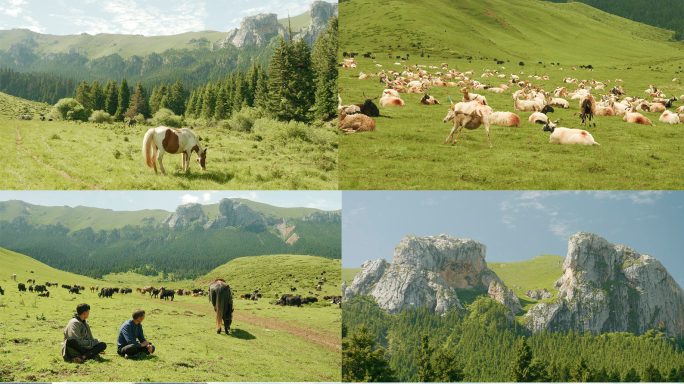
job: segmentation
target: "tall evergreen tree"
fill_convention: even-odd
[[[435,354],[433,360],[433,377],[434,381],[443,382],[458,382],[463,381],[465,375],[458,363],[454,352],[450,350],[440,349]]]
[[[194,117],[195,115],[196,103],[196,95],[197,91],[196,90],[192,90],[190,94],[190,96],[187,102],[185,110],[185,116],[188,117]]]
[[[226,101],[225,89],[223,86],[219,86],[219,87],[216,99],[214,117],[217,120],[224,120],[227,116],[225,105],[226,104],[225,99]]]
[[[167,93],[167,88],[165,84],[161,84],[160,86],[154,88],[149,100],[150,112],[153,116],[160,108],[160,104],[163,98]]]
[[[532,381],[531,373],[529,368],[532,361],[532,353],[525,336],[522,336],[518,343],[516,350],[516,357],[511,366],[511,380],[515,382],[531,382]]]
[[[90,98],[92,105],[92,110],[105,110],[105,106],[106,96],[104,90],[100,84],[97,80],[96,80],[91,83],[90,88]]]
[[[202,110],[202,117],[208,119],[213,117],[215,110],[216,98],[216,94],[213,86],[210,82],[205,86],[204,98],[204,102]]]
[[[614,368],[606,381],[609,382],[620,382],[621,380],[620,374],[617,368]]]
[[[268,101],[267,106],[269,111],[279,120],[289,120],[292,116],[291,112],[292,108],[289,104],[285,94],[288,92],[289,78],[292,72],[290,58],[292,49],[291,45],[287,43],[281,35],[278,45],[274,50],[269,64],[268,75]]]
[[[114,116],[114,121],[123,121],[124,113],[128,110],[130,102],[130,90],[127,83],[126,78],[123,78],[121,84],[119,88],[118,100],[118,104],[116,112]]]
[[[106,112],[113,116],[116,112],[118,107],[118,99],[119,89],[117,81],[108,81],[108,86],[106,89],[106,99],[105,103],[106,107]]]
[[[239,112],[242,107],[244,100],[244,92],[245,84],[243,80],[243,75],[239,70],[234,77],[234,90],[232,98],[232,113]]]
[[[376,343],[374,337],[367,328],[364,324],[342,341],[342,381],[347,382],[392,382],[396,381],[395,372],[389,365],[389,361],[386,357],[386,352],[384,348],[373,349]]]
[[[649,365],[645,368],[643,373],[642,378],[644,382],[662,382],[663,378],[660,372],[653,364],[654,363],[649,363]]]
[[[631,367],[625,374],[623,378],[623,382],[637,382],[641,381],[641,378],[634,367]]]
[[[338,90],[337,83],[338,76],[337,61],[338,31],[338,20],[336,16],[329,20],[327,30],[319,36],[314,46],[314,50],[312,58],[316,79],[316,88],[314,110],[317,118],[322,118],[326,116],[335,116],[337,108],[337,99],[336,95]]]
[[[316,85],[314,79],[314,70],[311,58],[311,50],[306,40],[300,39],[293,47],[292,67],[294,71],[292,80],[290,81],[289,90],[286,94],[292,101],[291,103],[294,107],[291,118],[298,121],[308,121],[310,118],[310,111],[314,105]]]
[[[184,102],[185,98],[185,89],[180,81],[178,81],[170,88],[169,98],[170,108],[177,116],[183,115],[185,106]]]
[[[427,334],[423,334],[421,340],[421,344],[416,351],[415,356],[415,360],[417,364],[417,373],[419,382],[431,382],[435,381],[433,369],[432,364],[432,355],[435,349],[429,346],[429,337]]]
[[[142,114],[145,118],[149,118],[151,116],[145,90],[140,81],[138,82],[131,101],[131,105],[125,115],[130,118],[134,117],[138,114]]]
[[[76,89],[76,100],[86,109],[92,110],[93,104],[91,101],[90,87],[85,79]]]
[[[571,372],[571,382],[588,382],[593,381],[593,375],[590,369],[587,365],[585,360],[582,355],[576,365],[572,367]]]

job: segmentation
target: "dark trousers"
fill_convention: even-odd
[[[143,352],[149,355],[149,354],[154,353],[156,348],[150,342],[150,345],[152,345],[152,352],[148,351],[147,347],[139,347],[134,344],[130,344],[122,347],[118,347],[117,351],[120,356],[123,356],[127,354],[130,356]]]
[[[90,359],[106,349],[107,347],[106,343],[100,342],[90,349],[83,348],[75,339],[67,340],[67,346],[72,348],[78,350],[81,355],[77,357],[86,356],[86,359]]]

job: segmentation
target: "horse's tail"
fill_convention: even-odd
[[[151,168],[155,168],[155,164],[154,151],[156,147],[154,140],[155,129],[151,127],[146,133],[143,140],[142,150],[143,156],[148,167]]]
[[[224,301],[220,294],[221,290],[220,288],[215,290],[216,298],[216,308],[215,306],[216,314],[216,325],[217,329],[221,329],[222,327],[223,318],[224,306]]]

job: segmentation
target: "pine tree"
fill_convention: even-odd
[[[161,108],[160,105],[163,98],[168,92],[167,88],[165,84],[161,84],[160,86],[154,88],[149,101],[150,112],[153,116]]]
[[[429,346],[429,336],[426,334],[422,335],[421,344],[416,351],[414,359],[416,360],[417,368],[418,382],[434,382],[434,374],[432,366],[432,355],[435,349]]]
[[[609,377],[606,369],[604,365],[600,370],[596,372],[596,374],[594,378],[594,381],[601,382],[608,382],[608,377]]]
[[[633,367],[627,371],[623,378],[623,382],[637,382],[641,381],[641,378],[634,367]]]
[[[171,103],[169,99],[169,95],[164,95],[161,100],[159,106],[159,110],[163,109],[167,109],[171,110]]]
[[[191,93],[186,105],[185,114],[186,117],[194,117],[195,115],[196,103],[196,96],[197,90],[192,90]]]
[[[260,67],[255,92],[253,105],[258,108],[267,109],[268,107],[268,87],[267,89],[268,79],[264,71]]]
[[[644,370],[642,377],[643,381],[648,382],[662,382],[663,380],[662,376],[660,372],[653,364],[654,363],[649,363],[649,364]]]
[[[337,83],[338,75],[337,64],[338,20],[336,16],[329,20],[327,30],[319,36],[315,44],[312,59],[314,67],[316,79],[316,89],[314,109],[316,117],[322,118],[336,115],[337,101]]]
[[[131,118],[135,117],[138,114],[142,114],[145,118],[149,118],[151,116],[150,113],[145,90],[142,86],[141,82],[139,80],[135,89],[134,94],[131,101],[131,105],[125,115],[126,117]]]
[[[677,371],[677,369],[673,367],[670,371],[667,377],[666,381],[669,382],[678,382],[680,381],[679,378]]]
[[[215,90],[210,82],[205,86],[204,98],[204,102],[202,110],[202,116],[206,119],[210,118],[214,115],[215,109],[216,99],[216,95]]]
[[[258,62],[253,64],[249,71],[247,72],[246,79],[247,85],[245,97],[246,102],[248,106],[253,107],[258,83],[258,80],[260,76],[261,67]]]
[[[225,101],[226,97],[225,93],[225,89],[223,86],[219,86],[219,87],[216,99],[214,117],[217,120],[222,120],[227,117],[225,105]]]
[[[532,381],[531,373],[529,368],[532,361],[532,353],[525,336],[523,336],[518,343],[516,351],[516,359],[512,362],[511,369],[511,380],[515,382],[528,382]]]
[[[114,121],[123,121],[125,111],[127,111],[130,103],[130,90],[127,84],[126,78],[123,78],[121,84],[119,88],[118,100],[118,104],[116,112],[114,116]]]
[[[90,99],[92,103],[92,110],[105,110],[105,106],[106,96],[104,90],[100,84],[97,80],[96,80],[91,83],[90,88]]]
[[[575,382],[586,382],[593,381],[593,376],[591,370],[589,369],[583,356],[580,356],[580,358],[576,365],[571,369],[571,376],[570,381]]]
[[[105,102],[106,108],[106,112],[113,116],[116,112],[118,107],[118,99],[119,89],[117,81],[108,81],[106,91],[106,98]]]
[[[394,370],[390,368],[388,359],[385,356],[386,352],[383,348],[379,348],[373,351],[375,344],[375,339],[366,326],[361,326],[342,341],[342,381],[347,382],[392,382],[397,381]]]
[[[561,380],[559,381],[564,382],[569,382],[570,380],[571,375],[570,373],[570,369],[569,365],[565,364],[567,365],[562,365],[561,370],[560,368],[561,376],[560,374]]]
[[[205,91],[205,87],[201,87],[197,89],[196,98],[195,108],[194,115],[196,117],[201,117],[203,114],[204,95]]]
[[[314,71],[311,56],[311,50],[306,40],[300,39],[293,47],[292,67],[294,76],[290,82],[289,91],[285,94],[292,100],[290,104],[294,106],[291,119],[298,121],[307,121],[311,118],[310,113],[315,101],[315,90]]]
[[[85,79],[79,86],[76,90],[76,99],[87,111],[88,109],[92,110],[93,104],[91,101],[90,87]]]
[[[271,114],[279,120],[287,120],[291,118],[291,109],[286,98],[289,83],[288,78],[292,72],[290,65],[291,47],[281,35],[278,46],[274,50],[269,64],[268,75],[267,108]]]
[[[548,369],[548,373],[549,381],[552,382],[557,382],[561,381],[560,377],[561,375],[560,370],[558,364],[554,361],[553,360]]]
[[[440,349],[435,354],[433,360],[433,380],[440,382],[461,382],[464,378],[464,374],[456,359],[456,356],[454,352],[450,350]]]
[[[617,368],[614,368],[606,381],[607,382],[620,382],[621,380],[620,374]]]
[[[244,100],[244,85],[245,87],[242,74],[239,70],[234,78],[234,90],[232,98],[232,113],[239,112],[242,107]]]
[[[169,94],[169,98],[170,108],[177,116],[183,115],[184,111],[185,90],[181,82],[177,81],[171,88]]]

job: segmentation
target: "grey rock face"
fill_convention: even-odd
[[[286,28],[279,24],[277,19],[277,15],[272,13],[260,14],[243,18],[240,28],[230,30],[224,41],[219,44],[221,47],[229,43],[233,44],[235,47],[240,48],[247,45],[260,45],[268,42],[265,35],[277,33],[282,36],[287,36],[287,32]]]
[[[323,1],[316,1],[310,4],[309,10],[310,20],[308,27],[304,28],[298,35],[294,36],[295,41],[303,39],[312,46],[314,44],[320,33],[325,31],[329,19],[338,14],[338,3],[330,3]]]
[[[382,309],[392,313],[396,313],[407,307],[427,305],[431,310],[443,314],[453,307],[462,308],[455,289],[474,289],[486,291],[494,298],[511,309],[513,314],[517,313],[521,308],[517,297],[512,290],[508,290],[495,273],[488,269],[484,260],[485,256],[486,246],[469,239],[457,239],[444,234],[439,236],[405,236],[395,249],[393,263],[389,264],[383,259],[365,262],[350,287],[345,290],[345,301],[356,295],[371,294]]]
[[[244,203],[225,198],[220,201],[219,208],[219,214],[215,216],[215,219],[208,222],[205,226],[206,229],[214,229],[228,227],[241,227],[254,232],[259,232],[267,230],[267,224],[265,219],[257,212],[250,208]]]
[[[531,299],[536,300],[541,300],[551,298],[553,297],[553,294],[549,292],[545,287],[544,289],[530,290],[528,290],[525,296]]]
[[[341,212],[314,212],[301,218],[302,221],[323,222],[337,223],[341,223]]]
[[[559,291],[557,300],[550,304],[542,303],[531,308],[524,318],[525,326],[534,332],[545,330],[556,331],[571,329],[596,333],[603,332],[630,332],[641,334],[650,329],[661,327],[670,335],[684,335],[684,292],[659,261],[648,255],[641,255],[632,249],[622,245],[615,245],[594,234],[581,232],[571,237],[568,248],[568,254],[563,265],[563,275],[554,285]]]
[[[171,229],[177,227],[184,228],[189,227],[192,222],[199,220],[200,224],[207,221],[206,215],[202,209],[201,204],[193,203],[190,203],[178,206],[175,212],[171,214],[169,214],[165,220],[161,222],[161,225],[167,224]]]

